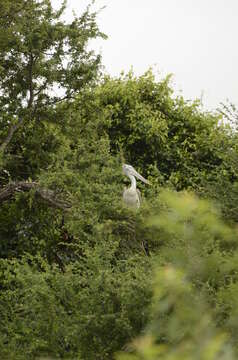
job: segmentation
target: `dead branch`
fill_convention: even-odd
[[[10,183],[3,188],[0,192],[0,204],[12,198],[16,192],[27,192],[31,190],[34,190],[36,195],[40,197],[51,206],[57,208],[59,208],[65,210],[69,209],[71,206],[71,204],[67,202],[57,198],[55,192],[49,189],[47,189],[40,187],[38,183],[34,182],[28,182],[20,181],[18,182],[14,182]]]

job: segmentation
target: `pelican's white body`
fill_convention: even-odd
[[[131,181],[131,185],[129,188],[125,188],[123,194],[123,200],[126,205],[131,208],[137,209],[140,207],[141,201],[141,197],[140,192],[136,187],[136,181],[135,177],[148,184],[149,182],[144,178],[130,165],[123,164],[123,173],[129,177]]]

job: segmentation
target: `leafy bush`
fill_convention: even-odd
[[[146,334],[128,346],[128,351],[117,356],[120,360],[129,359],[133,360],[174,359],[235,359],[237,354],[236,321],[238,288],[237,283],[237,229],[230,228],[222,223],[217,212],[210,204],[200,200],[190,194],[177,194],[169,192],[163,192],[160,197],[160,214],[150,220],[150,224],[157,227],[160,246],[156,262],[156,273],[154,283],[154,294],[151,307],[150,321],[147,327]]]

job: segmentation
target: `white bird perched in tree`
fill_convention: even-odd
[[[129,207],[137,209],[140,207],[141,201],[141,197],[140,192],[136,187],[136,178],[140,180],[146,184],[150,184],[148,180],[147,180],[138,173],[131,165],[123,164],[122,167],[123,174],[124,174],[129,177],[131,181],[131,185],[129,188],[125,188],[123,194],[123,200],[125,204]]]

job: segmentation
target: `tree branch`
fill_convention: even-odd
[[[30,54],[30,58],[28,67],[29,75],[29,95],[28,106],[27,104],[28,109],[31,109],[33,102],[34,98],[32,78],[33,78],[33,56],[31,52]],[[22,124],[23,122],[23,118],[16,122],[18,123],[12,125],[9,130],[8,134],[6,138],[0,146],[0,152],[2,152],[3,153],[10,142],[14,134]]]
[[[34,182],[28,182],[21,181],[17,182],[13,182],[7,185],[1,190],[0,191],[0,204],[12,198],[13,195],[17,192],[27,192],[33,189],[38,196],[39,196],[51,206],[55,208],[59,208],[65,210],[69,209],[71,206],[71,204],[65,201],[58,199],[55,194],[54,191],[40,187],[38,183]]]
[[[0,146],[0,152],[4,152],[6,148],[10,142],[14,134],[22,124],[23,123],[23,119],[20,119],[17,123],[12,125],[10,128],[7,136],[3,142]]]
[[[33,56],[31,52],[30,54],[30,58],[28,66],[29,67],[28,72],[29,70],[29,93],[28,108],[31,108],[32,106],[33,101],[34,97],[33,88]]]

